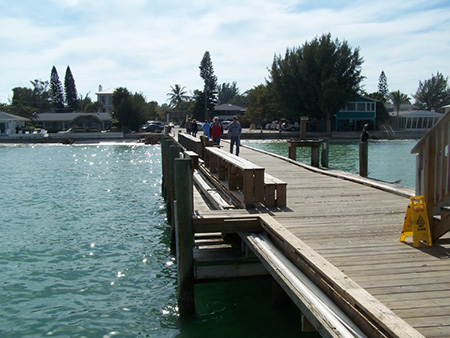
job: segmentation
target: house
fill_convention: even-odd
[[[27,118],[26,118],[19,116],[0,111],[0,134],[4,134],[8,135],[17,133],[19,128],[21,128],[27,121],[31,121]]]
[[[41,125],[42,128],[51,131],[57,131],[66,130],[72,127],[72,121],[77,118],[80,119],[80,117],[92,117],[92,125],[87,125],[84,127],[98,129],[99,126],[103,130],[109,129],[111,126],[111,115],[105,112],[101,113],[90,113],[72,112],[70,113],[41,113],[36,115],[36,123]],[[99,120],[102,126],[93,125],[95,121]]]
[[[115,88],[111,88],[104,90],[103,90],[101,85],[99,85],[99,89],[97,93],[96,92],[97,97],[97,101],[103,103],[103,108],[99,111],[102,113],[106,113],[110,114],[113,110],[113,108],[112,97],[115,90]]]
[[[222,104],[215,106],[213,113],[215,115],[210,117],[212,118],[216,115],[218,117],[220,121],[227,120],[232,120],[233,116],[237,116],[241,115],[241,116],[245,113],[246,109],[242,107],[230,104],[226,103],[228,104]]]
[[[366,123],[371,130],[376,124],[376,104],[377,100],[372,98],[360,96],[354,100],[347,102],[345,106],[335,115],[335,129],[339,131],[360,131]]]
[[[408,130],[429,129],[433,127],[443,115],[442,113],[438,113],[434,111],[419,110],[413,111],[410,110],[406,111],[399,111],[399,130]],[[389,114],[393,118],[397,118],[397,112],[393,112]]]

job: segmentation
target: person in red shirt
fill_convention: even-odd
[[[219,121],[218,117],[214,117],[213,122],[210,127],[210,135],[213,141],[214,146],[215,145],[219,145],[220,144],[220,140],[223,133],[223,128]]]

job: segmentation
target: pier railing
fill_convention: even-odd
[[[416,195],[424,196],[427,207],[428,217],[430,221],[433,240],[438,238],[450,230],[450,220],[446,212],[446,206],[450,205],[450,158],[449,154],[450,136],[450,114],[446,113],[427,133],[410,152],[417,154],[416,167]],[[434,217],[441,212],[441,220]]]

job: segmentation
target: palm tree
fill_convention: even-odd
[[[186,95],[185,87],[178,84],[174,84],[176,85],[173,87],[171,85],[171,92],[167,93],[169,104],[172,108],[179,108],[185,102],[189,99],[189,95]]]
[[[390,93],[389,96],[393,104],[396,108],[397,114],[397,120],[396,125],[397,123],[397,129],[396,127],[397,131],[399,127],[399,113],[401,104],[410,103],[410,101],[408,95],[400,92],[400,90],[398,90]]]

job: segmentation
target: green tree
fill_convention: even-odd
[[[178,84],[174,84],[176,85],[173,87],[171,85],[171,92],[167,93],[169,104],[170,107],[176,109],[181,109],[189,99],[189,96],[186,94],[185,87]]]
[[[377,124],[381,124],[385,122],[385,121],[389,119],[389,114],[384,103],[386,102],[383,97],[381,93],[377,92],[372,92],[374,93],[366,94],[366,96],[373,98],[377,100],[376,105],[376,120]],[[390,94],[386,95],[389,96],[389,95]]]
[[[205,116],[205,92],[200,90],[194,90],[193,97],[192,101],[190,102],[188,110],[192,116],[194,118],[199,121],[204,121],[206,117]]]
[[[381,99],[383,103],[387,101],[389,97],[389,93],[387,81],[387,78],[385,74],[384,69],[380,74],[378,84],[378,92],[380,95],[380,99]]]
[[[399,127],[399,113],[401,104],[411,103],[410,102],[408,95],[403,93],[398,90],[390,93],[390,99],[392,103],[396,108],[397,115],[396,126],[397,131]]]
[[[99,112],[104,106],[102,102],[96,101],[94,102],[90,102],[86,103],[83,110],[84,112],[88,112],[92,113]]]
[[[53,105],[56,109],[58,111],[62,111],[64,108],[64,96],[61,81],[60,81],[58,73],[55,66],[54,65],[51,71],[50,88],[50,93],[51,101]]]
[[[248,103],[245,118],[248,122],[257,124],[262,122],[276,119],[282,116],[278,116],[280,113],[276,109],[273,98],[273,94],[270,89],[270,84],[267,85],[261,84],[249,90],[247,95]]]
[[[286,116],[291,119],[297,119],[299,115],[305,115],[322,120],[330,121],[330,116],[340,110],[346,102],[356,97],[360,91],[360,82],[364,78],[361,74],[361,67],[363,60],[359,55],[359,48],[352,50],[346,41],[341,42],[337,39],[332,40],[331,34],[324,34],[298,48],[287,50],[284,56],[275,56],[272,65],[269,78],[273,86],[276,101]],[[330,131],[330,124],[327,122],[327,130]]]
[[[229,103],[239,106],[243,107],[247,107],[248,105],[248,92],[250,91],[247,91],[242,94],[235,95],[231,100]]]
[[[437,72],[437,74],[432,76],[430,79],[423,81],[419,81],[419,87],[415,95],[413,95],[415,101],[415,105],[421,109],[432,110],[438,111],[444,106],[450,104],[450,90],[448,84],[448,77],[444,77],[442,73]]]
[[[16,87],[12,89],[13,93],[12,101],[12,105],[15,106],[21,105],[26,106],[33,107],[34,105],[33,90],[29,88],[23,87]]]
[[[92,104],[92,100],[89,96],[89,91],[84,97],[80,94],[78,98],[77,99],[76,107],[82,112],[84,112],[86,111],[86,107],[90,104]]]
[[[78,101],[77,92],[74,79],[72,75],[71,70],[69,66],[67,66],[65,76],[64,86],[65,96],[65,100],[67,108],[71,111],[77,110],[78,106]]]
[[[29,82],[33,85],[32,94],[32,107],[36,108],[37,112],[44,112],[50,109],[52,104],[51,103],[51,98],[50,93],[48,88],[49,86],[49,82],[40,80],[36,79]]]
[[[112,97],[112,100],[114,108],[112,115],[112,117],[118,121],[120,127],[136,131],[139,130],[140,126],[146,121],[146,116],[148,112],[149,108],[143,95],[139,93],[131,94],[126,88],[120,87],[115,90]]]
[[[204,114],[205,112],[204,118],[209,119],[208,112],[212,111],[217,102],[217,78],[214,74],[214,71],[209,51],[206,51],[202,59],[199,67],[200,69],[200,76],[204,81],[204,88],[203,92],[205,99],[203,99],[204,105]]]
[[[234,83],[223,83],[222,85],[218,85],[218,103],[220,104],[231,103],[235,96],[239,95],[239,89],[236,82],[232,82]]]

